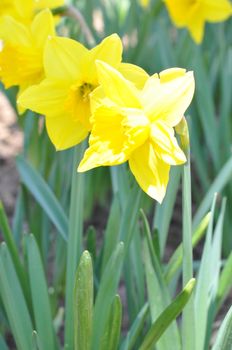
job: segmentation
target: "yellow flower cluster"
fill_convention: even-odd
[[[17,85],[20,89],[18,104],[20,110],[30,109],[45,116],[46,125],[49,136],[57,150],[67,149],[81,142],[90,132],[89,145],[79,166],[78,170],[82,172],[98,166],[108,166],[120,164],[128,161],[131,170],[140,186],[146,193],[159,202],[163,200],[168,183],[170,166],[184,163],[186,158],[177,141],[174,128],[179,124],[192,99],[194,91],[194,80],[193,73],[179,68],[173,68],[151,76],[138,66],[122,62],[122,44],[118,35],[114,34],[106,38],[98,45],[90,50],[75,40],[56,36],[54,30],[53,18],[49,10],[43,10],[36,15],[30,24],[23,24],[10,17],[2,16],[0,26],[0,36],[3,40],[3,47],[0,53],[0,70],[1,78],[6,87]]]

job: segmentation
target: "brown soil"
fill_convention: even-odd
[[[2,201],[8,215],[11,217],[13,213],[15,204],[15,199],[17,194],[18,184],[18,177],[15,165],[14,159],[17,154],[21,151],[23,142],[23,134],[19,129],[17,125],[17,116],[4,95],[0,92],[0,200]]]

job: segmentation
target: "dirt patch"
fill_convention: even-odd
[[[21,152],[23,141],[23,134],[19,129],[17,125],[17,116],[4,95],[0,92],[0,200],[2,201],[7,213],[10,218],[14,210],[15,202],[16,197],[19,184],[18,174],[17,173],[14,160],[15,156]]]

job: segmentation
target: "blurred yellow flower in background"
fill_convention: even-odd
[[[147,8],[149,6],[150,2],[150,0],[139,0],[139,2],[142,7]]]
[[[193,73],[177,68],[171,69],[161,72],[159,76],[156,74],[148,78],[143,89],[139,90],[119,72],[105,63],[98,61],[97,63],[100,87],[93,92],[91,97],[93,117],[93,126],[89,141],[89,147],[86,151],[77,171],[83,172],[95,167],[116,165],[128,161],[131,170],[140,186],[147,194],[161,203],[164,197],[168,183],[170,166],[184,163],[186,159],[185,155],[178,145],[174,132],[174,128],[181,120],[192,99],[194,91],[194,80]]]
[[[99,84],[97,72],[94,60],[99,59],[121,69],[122,73],[126,71],[130,79],[135,79],[139,85],[143,85],[148,75],[141,69],[130,64],[121,64],[122,52],[122,44],[120,39],[115,33],[105,39],[93,49],[89,50],[78,42],[67,38],[55,37],[50,38],[47,43],[44,55],[44,63],[46,78],[41,84],[29,88],[22,94],[18,101],[20,107],[27,108],[46,116],[46,126],[50,138],[57,150],[67,149],[81,142],[88,134],[91,129],[90,117],[91,115],[89,97],[91,93]]]
[[[201,43],[203,39],[205,22],[217,22],[224,21],[232,15],[232,6],[229,0],[164,0],[170,15],[174,23],[178,27],[187,27],[192,37],[197,44]]]
[[[0,37],[3,41],[0,51],[0,79],[6,88],[13,86],[19,86],[20,90],[21,91],[33,84],[37,84],[44,78],[43,57],[43,53],[45,44],[49,35],[55,35],[53,16],[49,10],[44,10],[37,14],[30,26],[25,25],[17,21],[13,18],[9,16],[4,16],[0,18]]]
[[[39,11],[43,9],[50,8],[50,9],[58,7],[64,5],[65,1],[63,0],[1,0],[0,5],[0,16],[4,15],[8,15],[13,17],[17,20],[24,23],[30,23],[33,19],[34,15]]]

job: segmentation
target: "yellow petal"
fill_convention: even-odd
[[[45,10],[40,12],[34,19],[31,27],[32,33],[35,39],[35,43],[37,47],[44,47],[45,44],[49,35],[53,36],[55,35],[54,20],[51,12],[47,9]]]
[[[65,2],[64,0],[38,0],[34,1],[35,5],[34,5],[36,10],[40,10],[46,8],[54,8],[62,6],[66,3]]]
[[[129,160],[129,165],[132,172],[141,188],[151,197],[161,203],[165,195],[168,182],[169,178],[169,174],[170,166],[165,163],[159,158],[155,152],[155,149],[149,141],[148,141],[139,148],[134,151]]]
[[[123,116],[118,113],[112,108],[107,108],[104,106],[101,107],[96,110],[94,118],[95,122],[90,136],[89,143],[89,147],[86,151],[84,157],[79,166],[78,171],[83,172],[98,166],[108,166],[113,165],[120,164],[124,162],[128,159],[127,155],[124,151],[124,146],[126,139],[123,132],[122,125],[121,125]]]
[[[17,16],[20,21],[24,21],[29,23],[33,16],[33,1],[31,0],[15,0],[14,2],[14,6],[17,12]]]
[[[124,107],[141,108],[140,102],[138,96],[138,90],[135,88],[134,84],[124,78],[121,73],[120,73],[115,69],[107,64],[101,61],[96,61],[97,68],[99,81],[103,89],[106,96],[107,97],[120,106]]]
[[[203,0],[202,3],[201,8],[204,18],[208,21],[212,22],[223,21],[230,17],[232,14],[232,4],[227,0]]]
[[[29,31],[26,26],[25,26],[19,22],[17,22],[14,18],[7,16],[5,16],[0,18],[0,39],[2,39],[8,43],[12,45],[20,45],[27,46],[31,44],[31,37]]]
[[[106,38],[98,45],[89,51],[83,60],[82,64],[82,68],[84,72],[85,76],[85,80],[94,85],[98,84],[97,72],[95,62],[96,60],[100,60],[109,64],[112,66],[118,66],[121,61],[122,57],[122,51],[123,49],[121,40],[117,34],[112,34]]]
[[[187,22],[188,18],[188,15],[191,10],[194,3],[192,0],[164,0],[169,13],[171,18],[176,26],[181,27],[185,26]]]
[[[121,63],[117,69],[127,80],[129,80],[134,83],[134,84],[138,89],[142,89],[144,86],[149,76],[141,67],[132,64],[126,63]]]
[[[59,115],[64,109],[65,105],[65,101],[68,95],[69,87],[62,82],[57,82],[51,81],[47,79],[38,85],[30,87],[21,94],[18,99],[18,104],[22,109],[22,107],[36,112],[45,115]]]
[[[188,72],[184,75],[181,75],[176,78],[164,83],[160,82],[157,77],[150,77],[147,82],[143,91],[142,97],[144,108],[146,112],[149,116],[151,121],[162,120],[172,127],[178,124],[183,116],[186,110],[190,104],[193,97],[195,86],[193,74],[192,72]]]
[[[134,150],[135,149],[139,147],[149,138],[150,132],[150,124],[149,120],[144,114],[143,110],[139,109],[131,108],[124,108],[126,109],[122,109],[122,113],[125,115],[122,121],[122,125],[124,134],[126,138],[125,146],[124,146],[127,152],[127,154],[131,154]]]
[[[161,83],[166,83],[172,81],[174,79],[185,76],[186,70],[181,68],[175,67],[173,68],[171,68],[164,70],[161,72],[159,74],[160,79]]]
[[[67,149],[74,146],[78,144],[86,138],[88,134],[88,132],[84,126],[78,120],[74,120],[67,115],[63,113],[54,117],[45,117],[47,131],[50,138],[52,142],[55,146],[57,150],[62,150]]]
[[[202,42],[204,33],[205,22],[201,14],[200,14],[192,17],[187,26],[194,41],[198,44],[199,44]]]
[[[80,65],[80,61],[85,54],[88,50],[82,45],[76,41],[68,38],[54,37],[49,37],[49,38],[45,47],[44,58],[44,64],[46,76],[49,78],[59,79],[65,81],[69,81],[74,82],[81,79],[83,75]]]
[[[177,165],[182,164],[186,162],[186,157],[184,153],[180,148],[174,135],[174,130],[163,123],[161,122],[157,122],[152,124],[151,133],[151,138],[154,144],[155,150],[156,148],[156,153],[158,153],[160,158],[166,163],[172,165]]]

